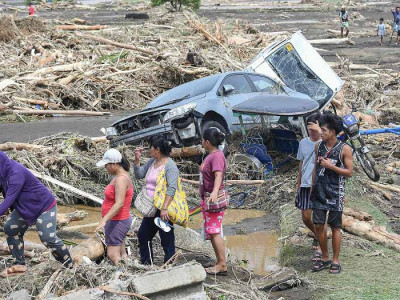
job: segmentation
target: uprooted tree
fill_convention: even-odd
[[[152,5],[154,6],[158,6],[163,4],[169,2],[175,11],[179,11],[182,7],[182,6],[186,6],[194,9],[198,9],[200,6],[200,0],[152,0]]]

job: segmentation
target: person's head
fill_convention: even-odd
[[[341,11],[343,12],[347,11],[346,10],[345,6],[341,6]]]
[[[320,112],[316,112],[307,117],[306,122],[307,127],[309,135],[314,139],[319,139],[321,135],[321,130],[319,126],[319,123],[322,116]]]
[[[221,132],[218,128],[214,127],[210,127],[212,128],[207,129],[203,132],[202,143],[203,148],[208,152],[213,150],[217,148],[221,145],[222,145],[225,139],[225,134]]]
[[[400,7],[396,7],[396,11],[400,13]]]
[[[320,124],[322,136],[321,136],[324,141],[327,141],[335,137],[342,131],[343,131],[343,122],[341,118],[331,112],[325,112],[322,116],[320,120]]]
[[[32,6],[32,3],[30,2],[29,1],[28,6]]]
[[[126,171],[129,171],[130,167],[129,161],[116,149],[108,149],[104,154],[102,160],[101,160],[95,165],[98,167],[105,167],[105,168],[109,173],[113,175],[115,174],[122,169]]]
[[[384,18],[380,18],[379,20],[381,25],[382,24],[384,20]]]
[[[158,159],[162,158],[163,157],[168,157],[170,154],[172,149],[171,145],[172,145],[171,141],[162,136],[158,136],[151,139],[150,144],[150,154],[153,158]]]

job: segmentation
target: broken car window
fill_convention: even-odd
[[[273,94],[278,94],[284,91],[282,89],[279,85],[279,84],[268,78],[262,76],[254,75],[248,75],[249,77],[256,87],[258,91],[263,92],[267,92]]]
[[[236,94],[249,93],[253,92],[251,87],[249,83],[244,75],[230,75],[223,81],[222,85],[230,85],[234,87],[234,90],[232,94]]]
[[[316,101],[322,106],[333,96],[333,91],[319,78],[302,62],[298,54],[291,44],[286,44],[268,57],[268,61],[275,71],[286,85],[298,92],[306,94]]]

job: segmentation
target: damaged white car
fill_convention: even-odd
[[[111,142],[111,147],[120,144],[139,144],[156,135],[164,135],[173,141],[175,147],[185,147],[199,144],[204,130],[211,127],[216,127],[229,135],[235,130],[235,126],[239,121],[232,111],[232,107],[258,96],[263,95],[285,95],[291,98],[310,99],[317,101],[320,109],[326,108],[343,85],[342,81],[300,32],[296,32],[290,38],[274,44],[262,51],[244,71],[231,72],[209,76],[179,86],[164,93],[159,96],[139,112],[117,121],[106,132],[107,137]]]

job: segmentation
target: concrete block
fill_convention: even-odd
[[[99,289],[93,288],[94,289],[90,289],[82,290],[59,297],[53,298],[55,297],[47,298],[45,299],[50,300],[85,300],[103,300],[104,291]]]
[[[136,276],[131,279],[131,286],[135,289],[137,293],[144,295],[154,300],[171,300],[192,299],[187,297],[198,294],[199,295],[204,292],[203,285],[206,275],[204,268],[199,263],[191,262],[180,266],[174,267],[170,269],[159,271],[150,272],[145,274]]]
[[[210,241],[204,241],[200,234],[193,230],[189,228],[184,228],[180,226],[174,226],[175,241],[175,245],[180,248],[189,250],[195,252],[201,252],[206,254],[212,258],[215,258],[215,253],[212,246]]]
[[[208,300],[207,295],[205,291],[201,291],[203,292],[200,292],[186,296],[187,297],[180,298],[180,300]]]
[[[6,299],[9,300],[31,300],[32,298],[29,293],[28,290],[24,289],[21,290],[17,291],[16,291],[10,294]]]

